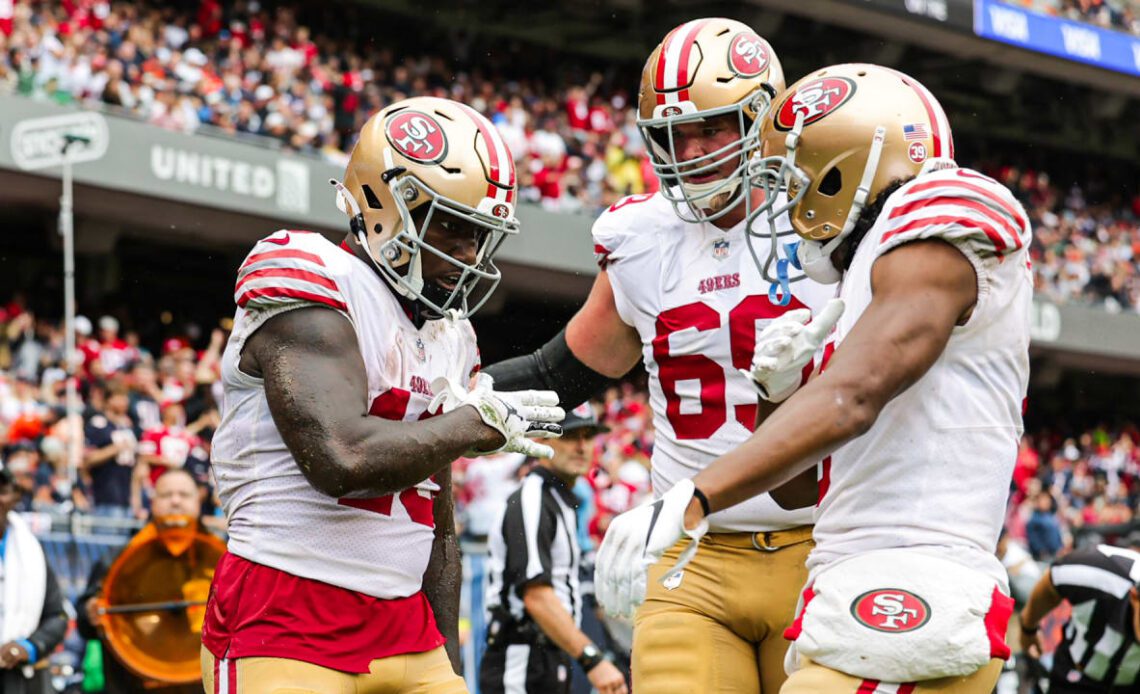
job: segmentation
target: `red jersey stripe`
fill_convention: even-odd
[[[912,694],[915,690],[918,683],[906,683],[900,684],[896,694]]]
[[[411,395],[410,391],[399,388],[392,388],[377,396],[373,401],[369,410],[370,415],[393,421],[403,421],[406,415]]]
[[[315,254],[295,249],[287,249],[273,250],[252,255],[248,257],[241,267],[244,268],[255,263],[267,260],[287,258],[304,260],[312,262],[322,267],[326,266],[320,256]]]
[[[335,281],[324,275],[300,268],[286,267],[267,267],[243,274],[235,287],[235,291],[240,291],[241,287],[251,280],[269,277],[277,277],[301,280],[325,287],[334,291],[339,291]]]
[[[879,680],[864,679],[855,694],[874,694],[879,686],[880,682]]]
[[[1005,251],[1006,244],[997,231],[990,225],[958,215],[945,215],[920,218],[912,221],[883,235],[881,242],[885,242],[894,237],[902,234],[929,226],[950,225],[957,225],[977,229],[983,232],[993,244],[996,253],[1000,255]]]
[[[1028,227],[1026,220],[1017,209],[995,191],[980,185],[941,177],[936,180],[914,184],[906,189],[906,196],[945,186],[967,190],[982,196],[1004,211],[1016,222],[1019,229],[1024,229]]]
[[[985,216],[1009,234],[1014,240],[1015,247],[1020,248],[1022,243],[1018,230],[1011,224],[1009,218],[998,213],[991,207],[975,200],[959,197],[938,196],[934,197],[915,200],[901,205],[893,209],[889,216],[891,220],[923,208],[941,205],[954,205],[968,208]]]
[[[802,623],[807,607],[815,596],[813,588],[813,584],[809,584],[803,591],[801,597],[802,603],[796,616],[792,624],[786,628],[783,635],[784,639],[791,641],[795,641],[802,632]]]
[[[300,290],[281,287],[270,287],[259,289],[249,289],[239,297],[237,303],[239,307],[244,308],[250,300],[258,297],[273,298],[294,298],[322,304],[347,313],[349,309],[344,302],[333,298]]]

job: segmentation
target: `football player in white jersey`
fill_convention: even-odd
[[[787,191],[786,201],[766,209],[770,221],[786,213],[802,241],[796,254],[807,273],[823,282],[838,282],[846,310],[833,331],[796,328],[761,339],[767,373],[776,373],[823,343],[822,371],[785,401],[743,444],[674,487],[659,501],[614,519],[597,557],[598,600],[618,612],[631,610],[645,595],[645,567],[685,536],[698,557],[706,549],[700,537],[711,517],[820,464],[820,492],[808,578],[792,629],[791,674],[781,694],[898,692],[989,693],[1009,652],[1004,637],[1012,605],[1003,568],[994,555],[1022,427],[1022,407],[1028,383],[1029,314],[1033,292],[1028,257],[1031,232],[1025,212],[1009,191],[992,179],[954,164],[951,131],[939,103],[919,82],[895,70],[853,63],[821,69],[796,83],[777,99],[763,127],[761,153],[752,164],[767,189]]]
[[[488,367],[499,382],[513,388],[549,388],[558,392],[563,403],[582,401],[608,379],[623,376],[641,359],[647,368],[656,435],[652,461],[653,491],[658,497],[749,437],[760,411],[768,410],[791,390],[774,388],[760,404],[749,375],[758,330],[783,314],[803,324],[834,295],[834,288],[807,281],[778,285],[778,259],[770,251],[777,234],[757,243],[761,268],[753,260],[746,224],[765,194],[753,186],[745,164],[758,145],[761,120],[785,82],[780,64],[770,45],[744,23],[709,17],[684,23],[670,32],[648,58],[641,80],[638,123],[663,186],[658,194],[627,197],[598,217],[592,231],[601,270],[586,302],[560,335],[534,354]],[[808,472],[806,503],[789,496],[780,504],[766,493],[712,518],[706,549],[682,574],[663,584],[659,581],[682,547],[674,547],[652,570],[651,592],[635,621],[632,676],[635,689],[657,693],[730,691],[774,694],[785,679],[782,664],[787,645],[781,634],[792,620],[810,546],[811,505],[816,501],[814,472]]]
[[[491,123],[468,107],[442,98],[415,98],[393,104],[368,120],[351,155],[344,184],[336,183],[338,202],[350,217],[350,233],[339,246],[314,233],[283,229],[256,244],[238,272],[234,329],[222,359],[222,421],[213,441],[212,463],[229,524],[229,550],[217,566],[203,630],[202,668],[207,692],[465,692],[457,670],[458,551],[454,536],[449,464],[460,455],[505,449],[548,458],[553,451],[531,438],[555,435],[562,414],[555,393],[502,393],[481,374],[474,333],[467,319],[500,280],[491,258],[504,238],[519,231],[514,212],[515,174],[510,153]]]

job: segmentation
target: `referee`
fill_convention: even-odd
[[[1063,639],[1054,653],[1049,694],[1121,693],[1138,691],[1137,681],[1140,670],[1140,596],[1136,585],[1140,577],[1140,553],[1107,545],[1099,545],[1073,552],[1054,563],[1038,582],[1020,616],[1022,648],[1033,658],[1039,658],[1042,651],[1039,630],[1041,620],[1065,599],[1072,605],[1072,616],[1065,626]]]
[[[486,649],[480,667],[479,688],[482,694],[569,694],[571,686],[571,658],[576,659],[599,694],[628,694],[624,677],[581,630],[582,596],[579,583],[578,500],[572,490],[577,478],[589,470],[595,435],[604,431],[588,402],[570,412],[562,423],[563,437],[546,441],[556,451],[552,460],[540,460],[508,500],[500,522],[493,524],[488,540],[490,549],[486,602],[489,615]]]

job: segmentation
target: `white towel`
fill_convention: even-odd
[[[27,638],[38,628],[42,613],[46,589],[46,562],[42,547],[24,520],[15,511],[7,514],[8,528],[4,559],[4,586],[3,594],[4,618],[0,636],[0,643]]]
[[[802,630],[794,644],[797,654],[849,675],[889,682],[909,682],[970,674],[990,662],[992,646],[985,621],[998,588],[990,576],[938,557],[904,549],[876,550],[845,560],[822,571],[812,582],[813,597],[803,609]]]

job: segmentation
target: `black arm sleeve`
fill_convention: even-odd
[[[590,368],[577,359],[568,346],[564,329],[542,347],[529,354],[505,360],[484,368],[484,372],[493,376],[496,389],[508,391],[534,389],[553,390],[558,394],[561,406],[575,407],[594,395],[612,380]]]
[[[63,640],[68,624],[68,619],[63,606],[63,597],[57,580],[49,564],[46,571],[46,584],[45,597],[39,625],[36,631],[26,638],[35,645],[37,652],[37,657],[41,659],[47,658]]]

